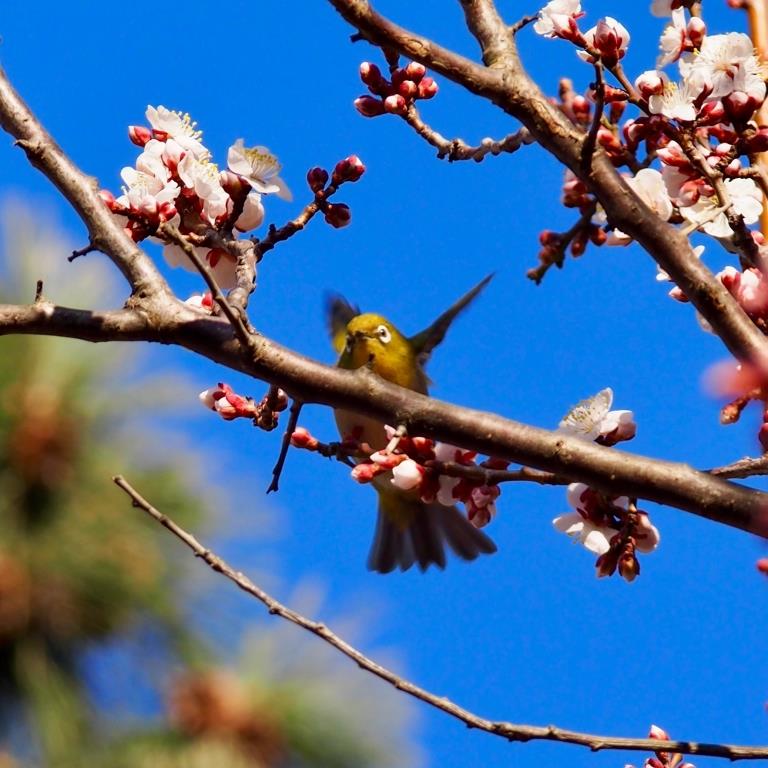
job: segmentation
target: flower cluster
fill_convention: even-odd
[[[130,126],[129,133],[130,140],[142,149],[134,167],[125,167],[121,172],[124,193],[117,198],[105,189],[101,194],[109,208],[120,217],[128,234],[136,241],[155,235],[160,225],[167,222],[176,226],[183,235],[193,235],[203,240],[216,233],[247,232],[260,226],[264,218],[263,195],[275,194],[285,200],[291,200],[291,193],[279,174],[281,167],[276,157],[263,146],[246,147],[240,138],[230,147],[227,154],[227,170],[221,171],[213,161],[211,153],[202,143],[202,134],[188,115],[151,105],[145,113],[149,126]],[[227,288],[234,285],[237,251],[218,244],[209,246],[204,244],[194,246],[202,262],[208,265],[221,286]],[[194,270],[192,262],[177,242],[166,242],[163,255],[170,265]]]
[[[438,87],[434,79],[426,75],[426,69],[421,63],[411,62],[404,67],[395,68],[391,74],[391,79],[387,79],[375,64],[368,62],[363,62],[360,67],[360,77],[372,95],[365,94],[355,100],[354,105],[358,112],[366,117],[375,117],[386,113],[404,115],[415,101],[421,99],[430,99],[436,95]]]
[[[573,483],[568,486],[567,498],[574,511],[559,516],[553,520],[554,527],[559,531],[573,538],[598,557],[595,565],[598,577],[610,576],[617,571],[626,580],[631,582],[639,575],[640,569],[637,552],[649,553],[656,548],[660,540],[659,531],[650,523],[647,513],[637,509],[627,497],[619,497],[602,494],[582,483]]]
[[[655,752],[655,757],[649,757],[644,762],[642,768],[695,768],[694,764],[685,761],[682,755],[678,753],[674,753],[659,749]],[[651,725],[648,736],[651,739],[656,739],[662,741],[669,741],[670,738],[666,731],[655,725]],[[624,768],[634,768],[636,767],[627,763]]]
[[[491,458],[478,463],[476,453],[421,437],[400,436],[388,425],[386,429],[390,442],[386,449],[372,452],[367,444],[359,442],[354,435],[345,438],[336,452],[357,459],[350,476],[359,483],[388,482],[400,490],[417,496],[425,503],[437,502],[449,507],[459,502],[464,502],[469,521],[478,528],[486,526],[496,514],[496,500],[502,492],[498,484],[489,482],[487,474],[495,470],[505,470],[510,462]],[[291,438],[291,444],[296,447],[332,455],[329,446],[322,444],[304,428],[297,428]]]
[[[653,3],[653,13],[671,18],[660,37],[660,54],[655,68],[644,71],[631,84],[619,64],[629,44],[629,33],[617,20],[607,17],[583,34],[578,27],[583,13],[579,0],[552,0],[541,9],[534,29],[543,37],[564,39],[575,45],[580,58],[600,63],[617,77],[618,86],[601,84],[600,96],[606,108],[594,138],[616,167],[627,167],[626,184],[663,221],[681,222],[688,233],[697,230],[720,240],[731,249],[743,248],[753,238],[755,254],[763,236],[746,228],[758,221],[763,208],[763,196],[751,164],[754,155],[768,150],[768,127],[753,122],[766,97],[766,71],[757,58],[750,37],[743,33],[708,34],[705,23],[697,16],[687,17],[686,3],[674,1]],[[577,257],[589,245],[622,245],[630,242],[629,236],[612,226],[583,183],[568,171],[563,186],[563,205],[580,209],[581,220],[565,233],[542,232],[539,267],[528,274],[537,281],[551,263],[560,266],[567,247]],[[561,110],[587,131],[592,124],[598,84],[585,96],[575,95],[567,82],[561,88]],[[640,113],[620,123],[628,104],[635,106]],[[671,78],[662,68],[675,64],[678,74]],[[598,234],[596,225],[611,233]],[[753,277],[744,277],[745,284],[753,283]]]
[[[351,219],[350,207],[344,203],[328,203],[328,198],[335,193],[339,186],[347,182],[356,182],[361,178],[366,169],[360,158],[354,154],[337,163],[331,175],[322,167],[314,167],[309,170],[306,177],[308,186],[315,196],[315,201],[322,212],[327,223],[335,228],[341,228],[348,225]]]
[[[557,517],[553,522],[555,529],[573,538],[598,557],[596,564],[597,576],[610,576],[618,570],[619,574],[628,581],[632,581],[640,572],[637,552],[650,552],[659,544],[659,532],[649,521],[647,514],[637,509],[633,501],[625,497],[606,495],[581,483],[573,483],[568,486],[567,499],[573,511]],[[558,431],[584,440],[593,441],[606,446],[611,446],[634,437],[637,431],[632,411],[611,409],[614,394],[610,388],[606,388],[573,407],[560,422]]]
[[[207,408],[217,413],[226,421],[230,421],[240,418],[247,418],[253,421],[254,425],[268,431],[272,430],[277,426],[278,414],[286,409],[288,404],[288,398],[285,392],[279,389],[271,390],[258,402],[250,397],[237,394],[228,384],[220,382],[214,387],[205,390],[199,394],[200,402]]]

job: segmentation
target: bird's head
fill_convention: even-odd
[[[410,343],[393,324],[380,315],[371,313],[354,316],[347,324],[345,346],[340,362],[341,367],[353,369],[369,364],[375,372],[387,379],[397,381],[411,374],[414,363],[414,354]]]

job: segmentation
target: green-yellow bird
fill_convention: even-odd
[[[423,572],[432,564],[445,568],[445,543],[462,559],[473,560],[482,553],[495,553],[496,547],[490,538],[473,526],[459,510],[436,502],[428,504],[421,501],[417,493],[397,489],[390,481],[390,472],[373,480],[379,499],[377,527],[368,560],[368,569],[385,574],[398,568],[404,571],[416,563]],[[429,381],[423,367],[434,349],[442,340],[455,317],[475,298],[491,279],[490,274],[420,333],[408,338],[380,314],[364,313],[338,295],[328,300],[328,322],[333,345],[340,354],[338,366],[350,370],[369,364],[376,374],[400,386],[426,394]],[[338,408],[334,413],[341,438],[356,434],[375,451],[383,449],[388,442],[384,424],[373,419]]]

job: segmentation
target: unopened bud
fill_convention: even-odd
[[[360,66],[360,75],[361,79],[368,87],[371,92],[376,95],[383,96],[387,94],[387,82],[382,75],[380,70],[377,65],[369,62],[363,62]]]
[[[221,172],[219,177],[221,185],[228,194],[233,198],[237,198],[241,196],[247,195],[251,188],[250,184],[241,176],[229,170],[225,170]]]
[[[619,573],[626,581],[631,583],[640,574],[640,565],[638,560],[633,551],[622,554],[618,562],[618,569]]]
[[[409,79],[406,79],[399,83],[397,87],[397,92],[407,100],[405,101],[410,101],[414,99],[418,93],[418,87],[415,82]]]
[[[385,110],[382,100],[364,94],[353,102],[356,110],[362,115],[369,118],[384,114]]]
[[[700,17],[692,17],[689,21],[687,27],[687,36],[695,48],[700,49],[703,41],[703,40],[706,35],[706,25]]]
[[[722,101],[718,99],[714,101],[706,102],[699,111],[697,120],[700,125],[707,125],[719,123],[725,118],[725,110]]]
[[[573,257],[579,257],[585,252],[587,243],[587,232],[583,229],[576,234],[571,242],[569,250]]]
[[[307,181],[308,185],[313,192],[316,193],[323,190],[328,182],[329,176],[328,172],[324,169],[320,167],[312,167],[307,173]]]
[[[559,244],[562,238],[560,234],[551,230],[542,230],[539,235],[539,241],[542,246],[555,246]]]
[[[591,225],[589,229],[589,239],[594,245],[599,246],[603,245],[607,239],[607,234],[602,227],[595,225]]]
[[[750,119],[759,105],[757,101],[746,93],[742,91],[734,91],[724,97],[722,101],[726,112],[733,122],[738,123],[745,123]]]
[[[437,84],[433,78],[429,77],[424,77],[418,84],[418,98],[423,99],[429,99],[435,96],[439,90]]]
[[[407,78],[417,83],[426,75],[426,67],[420,63],[412,61],[404,68],[404,72]]]
[[[348,205],[341,203],[334,203],[327,206],[324,215],[326,222],[334,228],[342,228],[348,225],[351,220],[351,212]]]
[[[383,103],[384,111],[392,114],[405,115],[407,111],[407,104],[405,99],[399,94],[394,94],[385,98]]]
[[[756,564],[757,570],[766,575],[768,575],[768,558],[760,558]]]
[[[662,94],[664,87],[664,79],[658,71],[654,70],[648,70],[639,75],[635,80],[635,86],[642,98],[647,100],[652,96]]]
[[[359,157],[355,155],[352,155],[340,161],[335,166],[332,177],[332,183],[336,186],[344,182],[355,182],[360,179],[366,169]]]
[[[144,126],[129,126],[128,131],[129,138],[131,142],[140,147],[144,147],[152,138],[152,131]]]
[[[318,446],[318,440],[312,436],[306,428],[301,427],[297,427],[291,435],[290,441],[292,446],[312,451],[316,450]]]
[[[581,95],[577,95],[572,99],[571,108],[576,120],[585,123],[589,121],[591,110],[591,106],[588,99]]]

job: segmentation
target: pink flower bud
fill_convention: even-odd
[[[370,482],[379,474],[383,471],[382,468],[375,464],[365,462],[356,465],[351,471],[351,475],[354,480],[359,483],[366,483]]]
[[[698,121],[699,125],[713,125],[722,121],[725,117],[725,110],[721,100],[715,100],[704,104],[699,111],[698,116]]]
[[[664,80],[659,72],[654,70],[649,70],[638,76],[635,81],[635,86],[642,97],[647,100],[651,95],[658,95],[662,93],[664,89]]]
[[[414,81],[410,80],[404,80],[398,84],[397,89],[398,93],[407,101],[412,101],[418,93],[418,87]]]
[[[353,103],[356,110],[365,117],[374,117],[384,114],[385,111],[383,102],[379,99],[366,95],[357,98]]]
[[[435,96],[439,90],[437,84],[433,78],[429,77],[424,77],[418,84],[418,98],[423,99],[429,99]]]
[[[312,436],[306,428],[301,427],[297,427],[292,434],[290,439],[291,443],[294,447],[306,449],[312,451],[316,450],[318,445],[318,440]]]
[[[393,114],[405,115],[407,108],[407,101],[399,94],[394,94],[385,98],[383,103],[384,111]]]
[[[366,169],[359,157],[355,155],[351,155],[343,160],[339,161],[336,165],[333,172],[332,181],[333,185],[337,186],[344,182],[355,182],[360,179]]]
[[[315,193],[322,191],[325,187],[329,179],[329,175],[327,171],[320,167],[312,167],[307,173],[307,183],[311,190]]]
[[[630,39],[629,34],[625,27],[611,17],[606,17],[599,20],[594,30],[593,45],[599,53],[604,64],[608,67],[612,67],[625,55]]]
[[[725,111],[734,123],[745,123],[751,118],[755,111],[760,105],[756,99],[742,91],[734,91],[724,97],[722,101]]]
[[[420,63],[412,61],[405,67],[404,72],[407,78],[417,83],[426,75],[426,67]]]
[[[348,205],[341,203],[328,204],[324,213],[325,221],[334,228],[342,228],[348,225],[351,220],[351,212]]]
[[[669,740],[669,736],[665,730],[656,725],[652,724],[649,731],[648,737],[654,739]]]
[[[575,119],[585,123],[589,121],[591,110],[591,106],[588,99],[581,95],[575,95],[571,103],[571,108]]]
[[[695,48],[699,49],[706,34],[706,25],[700,17],[692,17],[688,23],[686,32],[689,40]]]
[[[760,558],[756,563],[757,570],[763,574],[768,575],[768,558]]]
[[[377,65],[369,62],[363,62],[360,67],[360,75],[361,79],[368,87],[373,94],[380,96],[386,95],[388,88],[388,84]]]
[[[149,142],[152,137],[152,131],[144,126],[129,126],[128,131],[129,138],[131,142],[140,147],[144,146]]]

